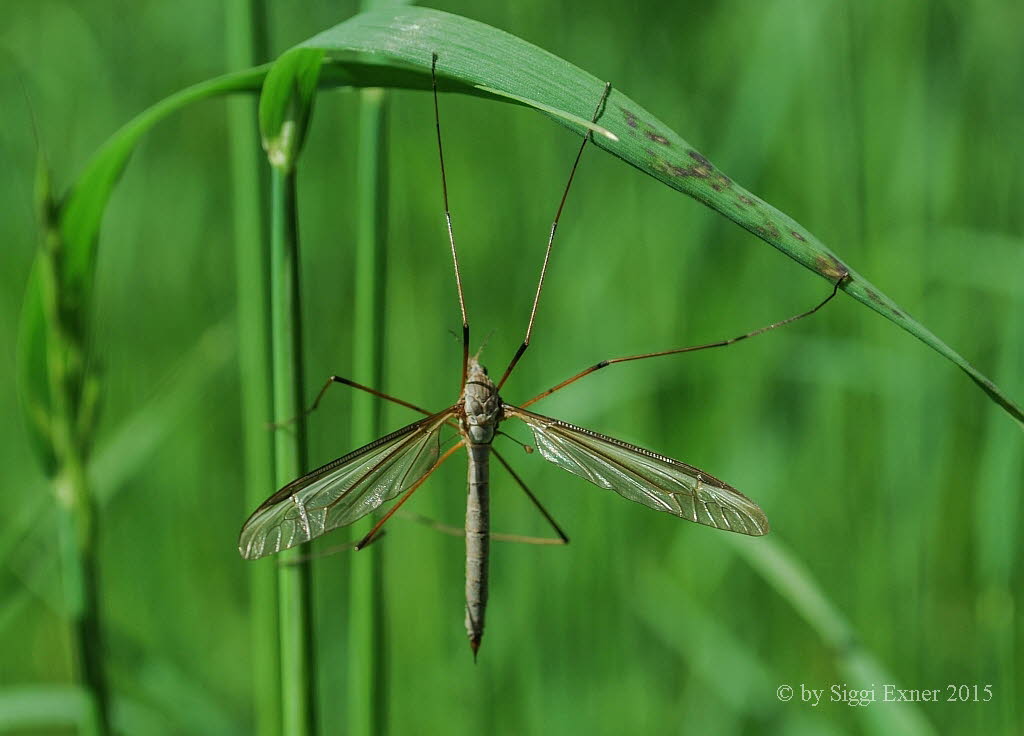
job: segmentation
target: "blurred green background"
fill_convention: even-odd
[[[474,667],[463,632],[463,542],[398,518],[383,543],[390,726],[394,733],[1016,733],[1022,718],[1021,520],[1022,445],[1019,427],[955,368],[891,324],[842,295],[815,318],[732,348],[612,367],[539,404],[537,410],[637,443],[707,469],[760,502],[774,529],[764,540],[738,539],[629,504],[505,443],[505,454],[573,538],[569,548],[495,545],[487,637]],[[1015,2],[833,2],[786,0],[635,5],[522,1],[510,4],[455,2],[434,5],[516,33],[611,82],[668,123],[736,180],[794,217],[1016,398],[1024,399],[1024,211],[1020,133],[1024,126],[1024,7]],[[111,202],[100,250],[94,337],[105,389],[92,474],[101,504],[102,605],[119,720],[130,733],[249,733],[252,726],[247,570],[236,549],[238,527],[250,512],[243,499],[226,104],[215,99],[170,118],[142,142]],[[108,135],[141,109],[188,84],[225,71],[224,10],[218,3],[8,0],[0,40],[1,130],[0,335],[8,348],[0,365],[4,513],[0,517],[0,719],[70,676],[50,488],[30,452],[16,402],[13,348],[21,300],[36,242],[32,194],[36,150],[32,114],[61,190]],[[723,218],[592,148],[586,153],[563,219],[533,344],[503,394],[515,404],[600,359],[729,337],[808,308],[825,296],[829,286]],[[441,100],[452,207],[475,340],[494,372],[521,341],[544,243],[579,138],[529,109],[448,95]],[[458,318],[444,228],[429,95],[392,93],[385,391],[437,409],[452,403],[458,383]],[[320,96],[300,178],[308,399],[330,373],[350,375],[356,95],[338,92]],[[369,563],[366,553],[317,561],[316,613],[324,732],[344,731],[346,568]],[[887,682],[903,688],[992,685],[991,702],[849,705],[798,703],[800,687],[882,688]],[[274,54],[357,12],[353,3],[272,2],[271,43]],[[338,387],[310,423],[312,462],[324,462],[352,448],[347,389]],[[458,526],[464,513],[465,461],[451,461],[412,502],[413,510]],[[546,527],[499,468],[494,469],[494,530],[543,535]],[[387,406],[389,429],[416,418],[399,407]],[[796,687],[796,701],[779,702],[777,687]],[[321,547],[349,538],[337,531]]]

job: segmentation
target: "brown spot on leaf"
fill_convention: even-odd
[[[678,177],[683,177],[708,178],[708,172],[705,168],[698,166],[681,167],[679,166],[672,165],[668,167],[671,174]]]
[[[869,299],[876,304],[885,308],[894,316],[900,318],[904,316],[903,313],[894,307],[890,306],[878,293],[871,289],[866,289],[865,292]]]
[[[837,259],[831,255],[817,255],[815,258],[815,269],[818,273],[834,282],[849,276],[849,270]],[[869,299],[873,293],[874,295],[873,299],[877,299],[878,295],[869,290]]]
[[[802,234],[795,230],[790,230],[791,234],[798,240],[802,242],[806,242],[806,239]]]
[[[754,204],[754,202],[751,198],[741,194],[739,197],[740,202],[744,204],[749,206]]]
[[[645,135],[651,140],[662,145],[669,146],[670,144],[669,140],[653,131],[647,130],[649,131],[645,131]]]
[[[629,127],[633,128],[637,128],[637,119],[635,115],[630,111],[620,106],[619,108],[623,114],[626,123]]]
[[[712,163],[702,155],[698,152],[694,150],[689,150],[688,155],[700,164],[705,167],[712,169],[714,168]]]
[[[712,182],[711,187],[716,191],[721,192],[723,188],[720,184]]]

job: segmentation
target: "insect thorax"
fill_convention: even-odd
[[[468,367],[466,384],[461,399],[461,407],[460,428],[471,444],[487,444],[491,442],[501,420],[502,402],[497,392],[496,386],[476,359],[472,358]]]

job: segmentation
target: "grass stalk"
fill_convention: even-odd
[[[842,611],[832,602],[807,568],[784,544],[776,539],[760,539],[740,538],[736,535],[725,538],[767,583],[801,615],[810,627],[818,633],[834,654],[839,671],[856,687],[874,689],[878,683],[895,683],[900,682],[859,639],[856,631]],[[896,733],[920,736],[933,736],[935,730],[920,707],[915,702],[905,702],[888,708],[860,709],[867,733]]]
[[[356,225],[354,299],[353,375],[363,377],[372,386],[382,387],[384,358],[387,195],[387,96],[383,90],[360,91],[359,126],[356,167]],[[386,732],[387,694],[385,604],[383,592],[383,544],[368,547],[351,565],[348,631],[349,668],[346,718],[350,732],[356,734],[378,734]],[[356,444],[382,435],[382,402],[367,394],[353,395],[352,432]]]
[[[284,421],[299,417],[291,425],[293,430],[274,433],[276,485],[282,486],[302,473],[307,463],[306,421],[300,415],[304,407],[302,386],[303,376],[296,179],[295,168],[271,167],[271,236],[270,240],[271,334],[274,421]],[[281,553],[277,569],[281,692],[282,706],[282,733],[286,736],[304,736],[315,733],[315,682],[312,640],[311,574],[307,544]]]
[[[270,373],[268,251],[263,218],[266,187],[254,98],[242,96],[228,100],[229,150],[233,202],[232,210],[235,247],[238,360],[244,459],[245,514],[260,504],[274,486],[274,450],[272,434],[265,429],[274,412]],[[249,565],[249,587],[255,732],[259,736],[272,736],[281,730],[280,664],[278,643],[277,575],[272,565]],[[226,44],[229,69],[245,69],[267,58],[266,10],[264,0],[229,0],[226,6]]]
[[[49,420],[50,440],[55,461],[54,488],[57,504],[59,542],[65,603],[73,653],[75,677],[85,692],[85,707],[81,722],[83,732],[92,736],[103,736],[110,732],[110,699],[102,646],[95,503],[86,475],[86,464],[94,414],[96,384],[87,378],[84,336],[67,317],[71,311],[61,287],[61,240],[52,218],[53,207],[47,193],[44,203],[44,248],[40,262],[43,305],[47,328],[48,379],[51,402]]]

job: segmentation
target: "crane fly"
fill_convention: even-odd
[[[468,456],[466,524],[466,632],[475,658],[482,639],[488,593],[488,564],[491,535],[489,520],[489,464],[492,453],[509,472],[554,529],[563,544],[569,539],[492,445],[503,421],[519,420],[527,425],[544,460],[639,504],[703,525],[753,536],[769,532],[769,523],[760,506],[732,486],[697,468],[629,443],[528,410],[529,406],[591,373],[617,363],[725,346],[812,315],[834,297],[843,279],[838,280],[828,297],[808,311],[725,341],[603,360],[521,404],[506,403],[499,393],[528,347],[561,213],[583,152],[593,133],[587,129],[569,174],[550,232],[525,336],[497,384],[475,356],[469,356],[469,326],[449,204],[439,117],[436,70],[438,56],[432,55],[433,98],[444,208],[462,323],[462,375],[458,402],[436,413],[345,378],[330,377],[307,412],[315,410],[327,389],[338,382],[427,415],[287,484],[259,506],[242,527],[238,548],[243,558],[253,560],[305,543],[331,530],[351,524],[391,500],[401,497],[354,548],[361,549],[371,542],[383,525],[443,462],[464,446]],[[457,428],[458,442],[442,453],[441,434],[445,427]],[[596,128],[611,88],[607,83],[591,121]]]

